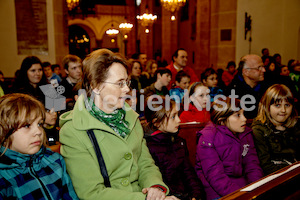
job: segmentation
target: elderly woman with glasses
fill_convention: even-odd
[[[129,84],[125,61],[114,53],[106,49],[101,49],[93,52],[83,61],[83,72],[84,76],[82,85],[85,90],[79,97],[72,111],[63,114],[60,118],[60,124],[61,128],[60,132],[61,152],[66,162],[68,172],[72,180],[76,193],[80,199],[89,199],[93,200],[97,199],[108,200],[115,199],[132,200],[177,199],[174,197],[166,197],[169,188],[163,183],[158,167],[156,167],[143,138],[143,131],[136,112],[131,109],[128,105],[124,103],[126,94],[129,90],[128,86]],[[104,164],[100,161],[101,157],[96,154],[97,149],[95,143],[99,145]],[[93,138],[91,132],[95,135],[94,141],[89,138]],[[105,171],[109,177],[105,179]]]

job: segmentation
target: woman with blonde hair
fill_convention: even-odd
[[[253,122],[252,127],[254,135],[254,139],[259,159],[263,170],[266,175],[271,173],[300,160],[300,131],[297,122],[298,116],[294,104],[294,98],[289,88],[281,84],[275,84],[266,91],[259,104],[258,115]]]

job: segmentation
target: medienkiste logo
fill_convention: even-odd
[[[49,110],[54,109],[55,112],[65,110],[66,108],[66,97],[62,95],[65,91],[65,90],[64,86],[56,84],[50,84],[39,86],[45,96],[45,108]]]

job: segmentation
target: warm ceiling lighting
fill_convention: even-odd
[[[137,18],[137,20],[138,18],[143,26],[148,26],[154,23],[154,22],[157,18],[157,15],[150,14],[146,13],[142,14],[144,15],[138,15]]]
[[[70,11],[72,10],[79,5],[79,0],[66,0],[68,8]]]
[[[133,24],[126,22],[125,23],[121,23],[119,26],[119,28],[124,35],[125,35],[129,32],[130,32],[133,27]]]
[[[138,19],[142,26],[148,27],[154,23],[157,18],[157,15],[154,15],[150,13],[149,14],[148,5],[146,5],[146,12],[142,15],[137,15],[137,19]]]
[[[113,24],[111,24],[111,28],[107,30],[106,29],[106,34],[112,37],[113,37],[119,34],[119,30],[114,28]]]
[[[133,27],[133,24],[129,23],[121,23],[119,26],[119,28],[130,29]]]
[[[166,9],[170,11],[172,15],[171,20],[174,21],[175,19],[175,12],[177,12],[180,8],[181,7],[185,5],[186,1],[187,0],[160,0],[162,6]]]
[[[107,35],[117,35],[119,32],[119,30],[112,28],[110,30],[109,28],[106,32]]]

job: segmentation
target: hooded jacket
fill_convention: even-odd
[[[66,171],[65,163],[61,155],[43,147],[42,147],[39,152],[33,155],[24,154],[8,149],[6,151],[0,158],[0,199],[41,199],[56,200],[63,199],[70,200],[78,198],[75,192],[70,178]],[[0,149],[0,155],[6,148],[2,146]]]
[[[252,130],[247,127],[243,133],[239,133],[235,136],[226,126],[220,125],[216,125],[210,122],[203,130],[198,133],[200,138],[199,138],[196,155],[196,163],[195,168],[197,174],[204,186],[208,200],[224,196],[239,189],[244,186],[263,177],[263,173],[259,163],[252,136]]]
[[[172,195],[176,195],[189,194],[190,197],[194,197],[198,200],[201,196],[202,186],[189,160],[189,155],[185,140],[176,134],[172,133],[163,133],[160,131],[156,131],[152,135],[148,134],[146,137],[147,145],[152,156],[155,161],[156,165],[159,167],[163,177],[164,182],[169,186],[171,196]]]
[[[92,116],[86,108],[84,101],[84,95],[80,95],[72,111],[63,114],[60,118],[60,132],[61,152],[66,162],[68,172],[73,182],[74,187],[77,194],[80,199],[91,200],[99,199],[104,200],[120,199],[125,200],[144,200],[146,195],[141,192],[143,188],[147,188],[152,186],[159,185],[167,189],[167,186],[163,183],[161,174],[158,168],[155,164],[150,154],[145,141],[142,127],[138,119],[138,114],[135,112],[126,104],[126,114],[125,119],[129,124],[130,132],[124,139],[116,133],[108,126]],[[86,131],[90,129],[93,130],[103,156],[111,184],[111,187],[106,188],[103,180],[95,151]]]
[[[274,125],[269,121],[268,121],[263,124],[260,120],[255,120],[252,125],[254,135],[254,139],[259,159],[263,170],[266,175],[276,171],[295,162],[300,160],[300,129],[296,126],[287,129],[283,131],[276,130]]]

